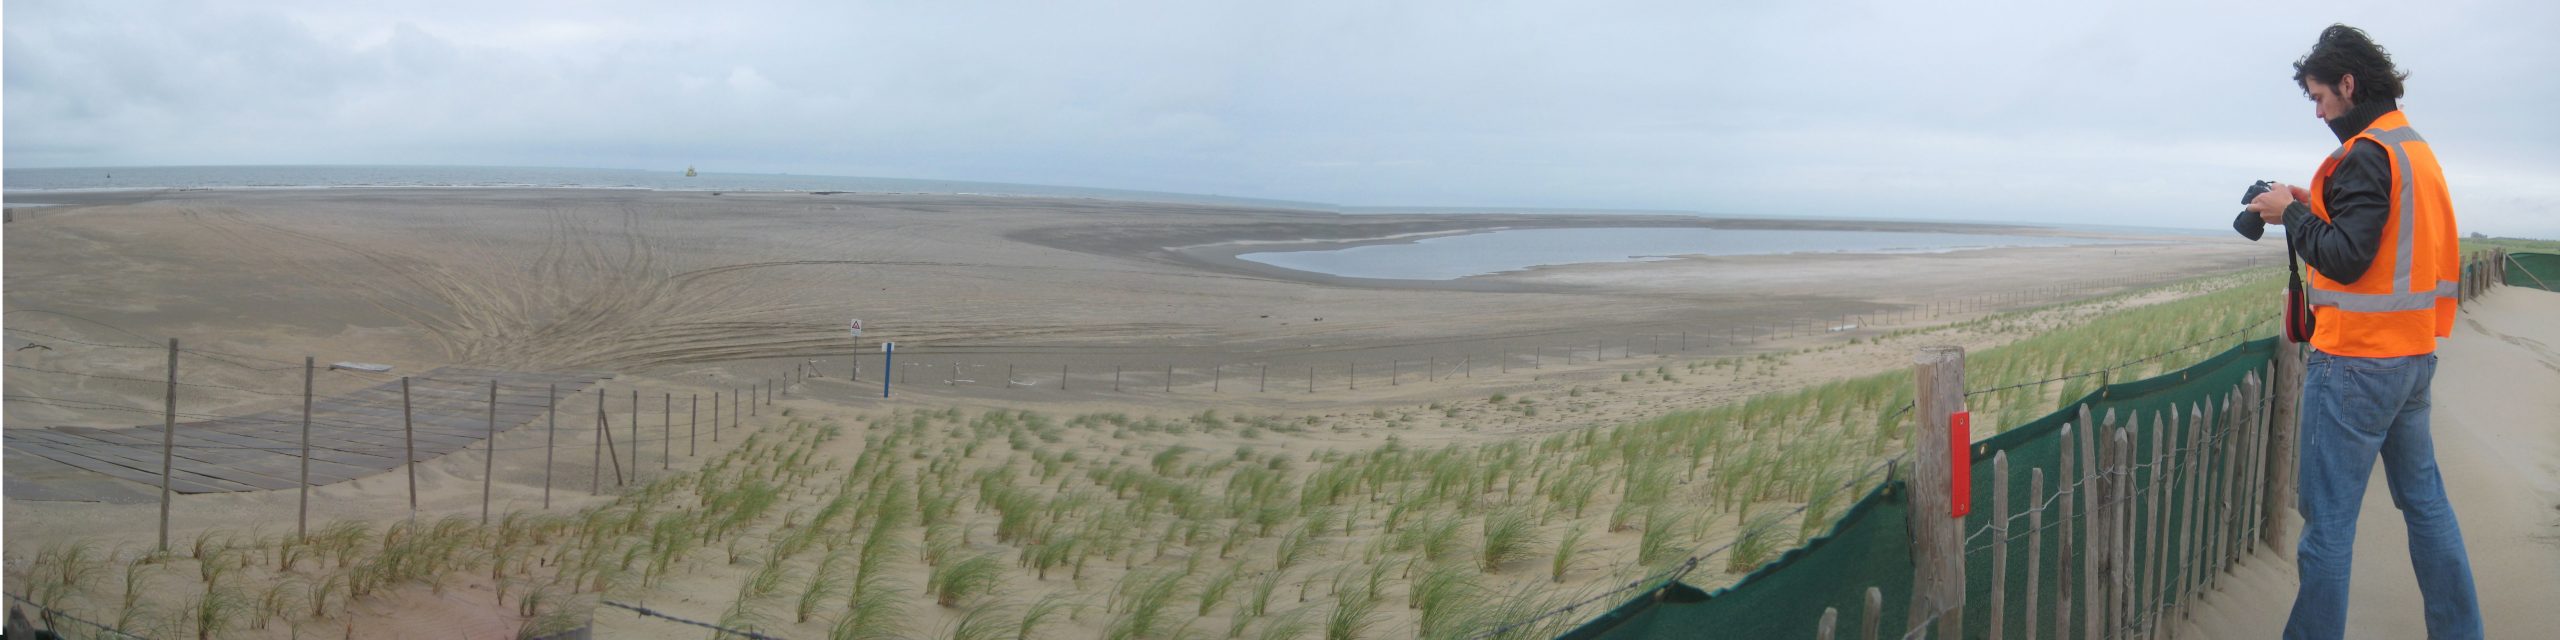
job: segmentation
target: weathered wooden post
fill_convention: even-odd
[[[489,392],[487,408],[487,429],[488,435],[485,446],[486,452],[484,459],[484,486],[481,524],[485,527],[488,523],[494,482],[494,458],[498,450],[497,443],[498,430],[496,417],[497,407],[498,383],[493,378],[489,384]]]
[[[2107,430],[2093,419],[2085,404],[2080,409],[2081,429],[2077,443],[2077,459],[2081,472],[2074,482],[2084,486],[2078,493],[2083,502],[2080,509],[2082,534],[2074,555],[2080,558],[2081,564],[2074,569],[2081,578],[2075,586],[2078,591],[2073,603],[2081,607],[2082,638],[2099,638],[2103,622],[2102,594],[2099,582],[2105,536],[2104,493],[2098,480],[2107,464],[2098,454],[2096,444]]]
[[[557,382],[549,385],[546,403],[546,451],[544,473],[543,508],[547,510],[551,505],[551,490],[553,479],[553,466],[556,447],[557,425],[556,416]]]
[[[632,481],[637,483],[641,475],[641,446],[639,434],[640,422],[640,393],[635,387],[631,392],[629,425],[633,464],[632,469]]]
[[[2190,405],[2185,429],[2187,444],[2181,456],[2180,473],[2187,486],[2182,492],[2184,517],[2181,524],[2180,575],[2182,598],[2190,604],[2193,597],[2199,593],[2200,582],[2196,577],[2201,555],[2196,551],[2200,533],[2196,523],[2203,512],[2204,478],[2202,472],[2203,444],[2208,432],[2201,405]],[[2192,609],[2182,603],[2182,613],[2191,617]]]
[[[2167,512],[2167,448],[2169,444],[2167,436],[2175,424],[2174,413],[2156,413],[2151,435],[2151,454],[2145,458],[2150,469],[2145,499],[2147,526],[2145,565],[2148,586],[2143,592],[2143,609],[2155,632],[2159,629],[2156,613],[2165,609],[2165,538],[2167,534],[2165,519]]]
[[[415,478],[414,432],[413,426],[410,378],[404,375],[400,380],[401,384],[402,414],[404,441],[404,458],[403,465],[406,470],[410,517],[414,519],[417,509],[417,494]]]
[[[2009,530],[2009,464],[2004,450],[1993,454],[1993,515],[1992,534],[1995,538],[1991,575],[1992,579],[1991,596],[1988,613],[1988,639],[2002,640],[2005,623]]]
[[[161,471],[161,498],[159,508],[158,550],[165,553],[169,550],[169,533],[173,490],[172,481],[174,454],[174,428],[177,398],[178,378],[177,364],[179,352],[178,340],[172,337],[169,342],[166,391],[164,408],[163,463]],[[414,512],[414,483],[412,492]]]
[[[2263,488],[2265,499],[2259,515],[2262,527],[2261,541],[2281,551],[2288,550],[2283,508],[2296,502],[2297,460],[2296,455],[2299,439],[2299,411],[2304,368],[2303,353],[2296,344],[2279,340],[2274,347],[2271,404],[2267,429],[2267,444],[2263,459],[2267,469]],[[2288,551],[2282,555],[2292,557]]]
[[[1950,437],[1951,414],[1964,410],[1964,350],[1956,346],[1935,346],[1922,348],[1915,357],[1915,423],[1919,430],[1913,435],[1910,521],[1914,570],[1910,611],[1911,630],[1919,630],[1919,622],[1936,615],[1938,637],[1962,637],[1966,578],[1962,545],[1962,519],[1952,514],[1952,482],[1970,482],[1970,478],[1953,478],[1953,456],[1970,454],[1969,443],[1955,443]]]
[[[2134,483],[2131,473],[2134,456],[2129,427],[2116,430],[2114,434],[2114,468],[2117,479],[2113,484],[2115,503],[2114,530],[2111,534],[2114,576],[2112,589],[2114,613],[2109,629],[2127,629],[2132,619],[2138,570],[2132,563],[2135,527],[2133,517],[2138,514],[2133,498]],[[2138,417],[2129,418],[2129,424],[2138,424]]]
[[[715,443],[720,442],[720,426],[718,423],[718,419],[721,412],[721,396],[715,391],[712,395],[714,400],[713,415],[713,439]],[[884,372],[884,382],[886,378],[886,372]]]
[[[1867,640],[1878,640],[1879,635],[1882,597],[1879,587],[1870,586],[1865,593],[1862,639]]]
[[[2066,423],[2059,432],[2057,490],[2059,507],[2057,544],[2055,622],[2055,638],[2069,638],[2072,634],[2071,621],[2076,583],[2073,578],[2075,540],[2074,535],[2074,518],[2080,511],[2075,509],[2074,500],[2077,494],[2075,487],[2080,476],[2075,474],[2075,424]],[[2084,406],[2082,417],[2085,425],[2086,414]]]
[[[689,430],[688,457],[693,457],[697,454],[699,437],[699,393],[689,394]]]
[[[1836,631],[1838,612],[1835,607],[1826,607],[1817,627],[1816,636],[1818,640],[1834,640]]]
[[[600,495],[601,477],[604,468],[603,451],[609,436],[604,418],[603,396],[604,390],[597,388],[599,399],[596,424],[597,438],[592,449],[591,460],[591,496]]]
[[[664,392],[662,399],[662,470],[671,469],[672,443],[672,392]]]
[[[297,528],[296,539],[307,538],[308,497],[309,493],[310,433],[315,357],[306,356],[305,371],[305,384],[300,445],[300,465]]]
[[[602,389],[598,389],[597,423],[600,439],[598,450],[600,454],[609,452],[611,456],[605,456],[611,461],[618,487],[626,483],[619,462],[619,450],[611,438],[612,434],[610,429],[609,416],[606,406],[606,392]]]
[[[2026,617],[2025,640],[2037,640],[2039,633],[2038,620],[2041,616],[2038,607],[2040,579],[2041,552],[2044,546],[2043,516],[2045,511],[2044,492],[2044,470],[2040,468],[2031,468],[2029,527],[2029,542],[2027,576],[2023,609]]]

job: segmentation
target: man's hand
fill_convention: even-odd
[[[2284,213],[2296,200],[2308,198],[2308,192],[2304,188],[2278,183],[2271,183],[2271,189],[2251,201],[2245,208],[2249,211],[2255,213],[2267,224],[2284,225]]]

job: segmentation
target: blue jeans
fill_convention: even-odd
[[[2390,492],[2408,527],[2409,551],[2424,602],[2424,617],[2429,636],[2437,640],[2482,638],[2484,629],[2472,576],[2460,531],[2436,464],[2430,429],[2430,386],[2438,358],[2432,354],[2392,358],[2341,357],[2315,351],[2308,358],[2302,397],[2299,463],[2299,509],[2306,521],[2298,549],[2299,590],[2283,637],[2290,639],[2334,639],[2344,636],[2353,548],[2358,516],[2376,457],[2382,461]]]

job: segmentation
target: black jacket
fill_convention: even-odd
[[[2284,212],[2287,239],[2296,255],[2324,276],[2341,283],[2353,283],[2363,275],[2374,261],[2390,212],[2391,167],[2388,155],[2379,144],[2364,140],[2353,146],[2329,177],[2322,193],[2312,195],[2322,199],[2331,220],[2323,221],[2305,203],[2297,201]],[[2398,109],[2394,100],[2381,100],[2353,106],[2345,115],[2327,122],[2342,143],[2369,128],[2375,119]]]

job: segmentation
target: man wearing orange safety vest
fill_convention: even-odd
[[[2316,319],[2302,395],[2298,506],[2306,522],[2297,553],[2300,587],[2283,637],[2332,639],[2344,636],[2356,521],[2374,462],[2380,458],[2394,502],[2402,511],[2431,639],[2480,638],[2484,629],[2462,536],[2435,462],[2430,431],[2430,385],[2436,365],[2435,340],[2452,332],[2458,279],[2458,234],[2447,186],[2431,148],[2397,107],[2405,74],[2396,71],[2387,53],[2360,30],[2335,24],[2323,31],[2311,52],[2295,63],[2295,80],[2342,143],[2320,166],[2309,189],[2278,185],[2248,206],[2268,223],[2285,225],[2290,246],[2314,270],[2306,297]]]

